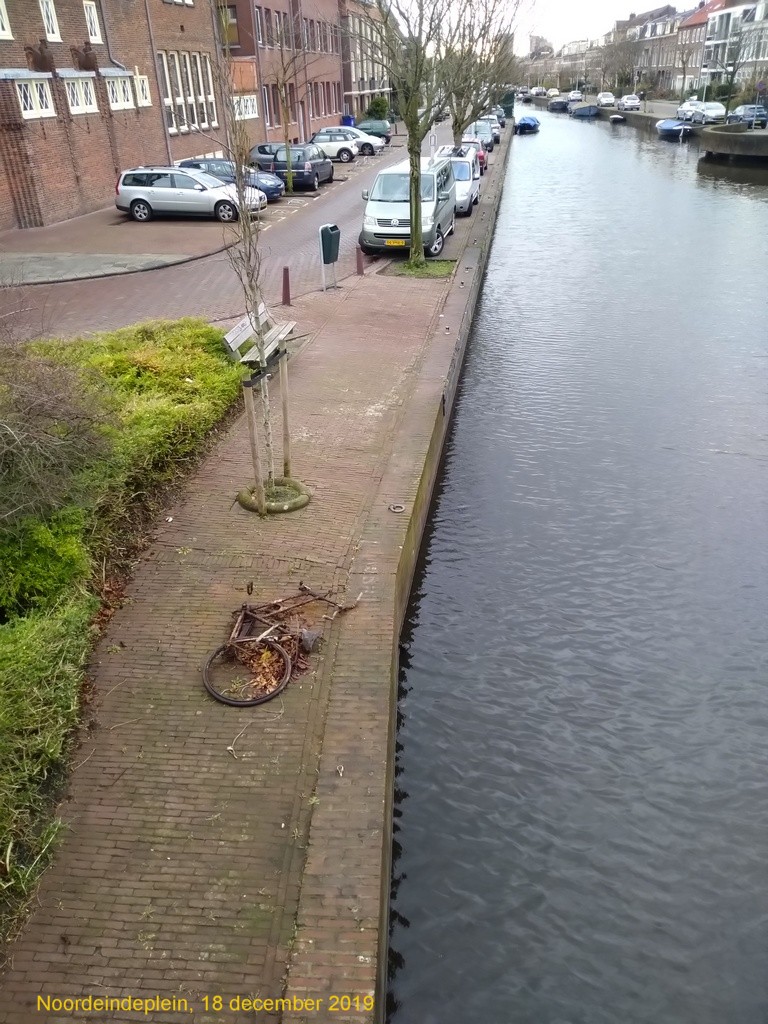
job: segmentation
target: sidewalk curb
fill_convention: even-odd
[[[163,262],[156,265],[120,271],[91,274],[74,277],[68,277],[29,281],[23,281],[16,284],[0,284],[0,289],[5,288],[33,287],[69,283],[124,277],[143,273],[147,273],[194,262],[221,254],[233,246],[235,241],[214,250],[199,254],[191,255],[186,255],[177,260]],[[29,253],[30,258],[34,258],[35,253]]]

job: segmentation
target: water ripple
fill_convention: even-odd
[[[640,133],[544,115],[541,134],[515,141],[503,203],[424,556],[403,638],[397,895],[392,944],[402,961],[391,984],[392,1024],[724,1024],[768,1022],[768,869],[768,579],[765,382],[768,231],[768,179],[700,171],[694,146],[662,146]]]

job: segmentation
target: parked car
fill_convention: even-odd
[[[530,95],[535,96],[546,96],[546,88],[539,86],[535,86],[530,91]]]
[[[491,108],[491,113],[495,114],[502,128],[506,127],[506,114],[503,107],[497,105]]]
[[[634,94],[629,94],[621,96],[616,105],[619,111],[640,111],[641,102],[638,96]]]
[[[552,98],[559,97],[560,93],[559,89],[555,88],[548,89],[546,94],[548,98]]]
[[[310,137],[309,141],[319,146],[328,157],[338,160],[343,163],[347,163],[351,161],[358,155],[359,149],[354,136],[346,127],[337,128],[333,127],[327,127],[316,132]]]
[[[248,166],[245,170],[244,181],[247,186],[260,189],[265,195],[268,201],[273,201],[282,197],[285,192],[285,186],[281,180],[273,174]],[[227,183],[236,183],[236,170],[234,162],[220,159],[195,158],[180,161],[178,166],[195,168],[203,170]]]
[[[583,95],[581,91],[577,89],[578,90],[573,90],[568,93],[568,100],[575,102],[581,102],[583,99]]]
[[[480,180],[481,174],[476,150],[472,147],[460,148],[451,155],[456,190],[455,199],[455,213],[472,216],[474,206],[478,204],[480,197]]]
[[[716,102],[704,102],[698,109],[694,110],[691,119],[692,123],[699,124],[707,124],[724,123],[726,118],[726,108],[722,103]]]
[[[734,123],[745,122],[749,128],[759,128],[766,129],[768,126],[768,111],[765,107],[758,105],[752,104],[739,106],[729,113],[726,119],[727,123]]]
[[[491,127],[494,143],[500,143],[501,135],[501,126],[495,114],[484,114],[479,117],[477,121],[483,121],[489,123]]]
[[[600,107],[613,107],[616,102],[615,95],[611,92],[599,92],[596,98],[596,105]]]
[[[475,136],[482,141],[487,152],[492,152],[494,147],[494,137],[490,122],[479,120],[469,125],[465,130],[465,135]]]
[[[386,144],[389,144],[391,140],[391,125],[388,120],[370,119],[366,119],[357,123],[356,127],[367,134],[383,138]]]
[[[273,172],[287,184],[289,157],[292,173],[294,187],[306,188],[317,191],[321,182],[332,182],[334,175],[333,163],[320,147],[310,142],[302,145],[280,146],[274,155],[272,167]]]
[[[368,134],[356,127],[345,127],[345,130],[353,135],[357,143],[360,154],[365,156],[377,154],[383,151],[386,144],[384,139],[379,137]]]
[[[251,148],[249,156],[249,163],[269,172],[276,150],[281,147],[282,143],[265,142],[267,143],[260,143]]]
[[[212,216],[222,222],[236,221],[240,213],[236,187],[202,170],[167,166],[136,167],[120,173],[116,183],[115,206],[120,210],[129,214],[135,221],[148,222],[156,214],[172,214],[192,216]],[[244,198],[248,211],[253,215],[266,207],[267,199],[263,192],[254,188],[246,188]]]
[[[470,146],[476,148],[481,176],[485,173],[487,162],[486,150],[483,141],[475,135],[465,132],[461,142],[462,147]]]
[[[692,120],[693,112],[703,106],[703,102],[696,99],[689,99],[679,105],[676,112],[676,116],[679,120],[688,121]]]

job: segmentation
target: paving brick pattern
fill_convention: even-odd
[[[117,613],[96,652],[92,668],[98,703],[98,730],[83,742],[64,816],[71,830],[41,886],[39,907],[14,950],[13,966],[2,981],[2,1024],[72,1021],[71,1015],[33,1013],[36,994],[177,993],[195,1004],[195,1022],[269,1020],[252,1014],[204,1013],[203,995],[279,995],[295,918],[330,677],[345,671],[335,632],[329,632],[323,668],[289,685],[283,696],[257,709],[229,709],[210,700],[200,686],[203,659],[225,636],[230,611],[245,600],[245,584],[253,579],[256,600],[292,591],[301,579],[319,588],[345,587],[357,544],[387,463],[390,445],[436,310],[446,290],[445,282],[418,282],[372,275],[347,282],[341,290],[299,301],[293,314],[315,337],[291,364],[295,435],[294,468],[316,494],[307,510],[262,522],[232,503],[234,494],[249,478],[247,431],[241,420],[205,463],[138,568],[124,608]],[[354,611],[377,649],[391,627],[363,604]],[[359,704],[348,718],[350,743],[356,747],[364,721]],[[157,1019],[170,1022],[189,1020],[189,1015],[169,1013]],[[380,309],[361,329],[360,310]],[[131,1021],[137,1015],[114,1013],[109,1019]]]

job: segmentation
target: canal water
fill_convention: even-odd
[[[513,141],[502,205],[454,421],[402,639],[389,1002],[391,1024],[757,1024],[768,1021],[768,340],[768,176],[698,167],[698,151],[630,129],[541,114],[541,133]]]

